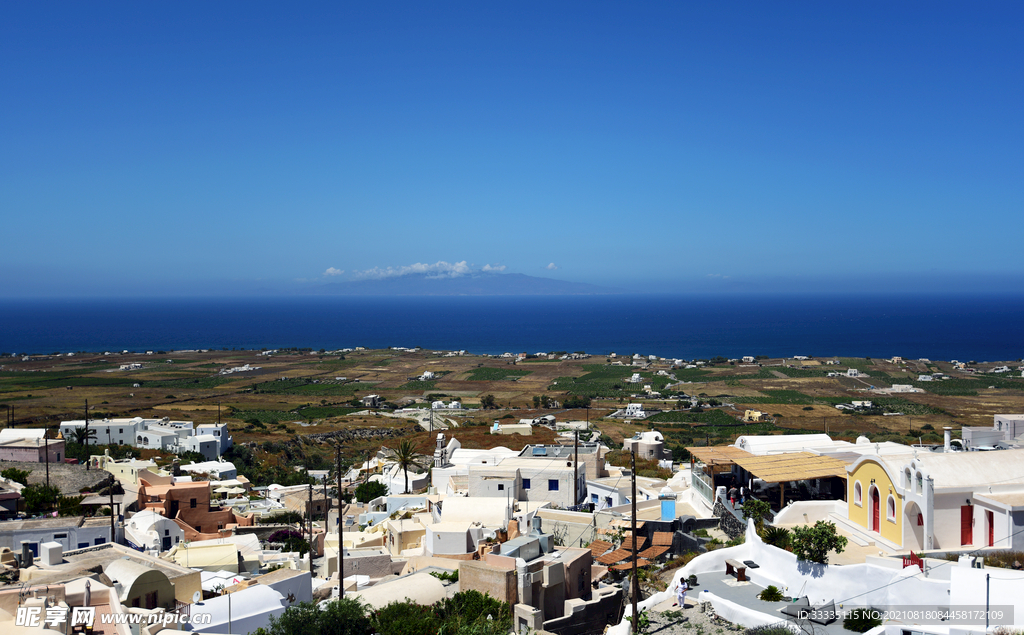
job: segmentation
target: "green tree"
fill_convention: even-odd
[[[28,470],[23,470],[11,467],[0,471],[0,477],[25,485],[28,485],[28,477],[31,472]]]
[[[828,555],[831,550],[841,554],[848,542],[847,538],[838,534],[834,523],[823,521],[818,521],[812,526],[797,526],[792,529],[791,544],[793,548],[793,553],[801,560],[815,563],[828,564]]]
[[[481,407],[485,409],[492,409],[497,407],[496,399],[493,394],[489,394],[481,397]]]
[[[363,503],[367,503],[371,500],[388,494],[388,487],[384,484],[377,481],[368,481],[358,485],[355,490],[355,497],[358,502]]]
[[[274,532],[269,536],[268,541],[272,543],[280,543],[284,545],[284,551],[297,551],[301,556],[310,551],[310,546],[309,542],[305,536],[299,532],[291,529],[283,529]]]
[[[771,509],[769,503],[750,497],[742,504],[741,508],[745,518],[754,519],[755,527],[759,535],[763,532],[765,518],[766,519],[771,517]]]
[[[504,635],[512,630],[512,613],[509,604],[475,590],[458,592],[450,598],[443,599],[434,605],[434,613],[443,625],[439,632],[448,633],[472,633],[476,635]]]
[[[53,510],[60,495],[60,490],[54,486],[48,486],[44,484],[39,483],[26,486],[22,491],[22,496],[25,502],[26,511],[31,514],[36,514],[47,511]]]
[[[405,482],[404,492],[409,493],[408,471],[410,467],[414,467],[423,470],[427,468],[427,459],[422,455],[417,453],[415,444],[409,440],[402,440],[395,449],[387,449],[387,459],[396,464],[403,470]]]
[[[320,635],[368,635],[372,632],[371,623],[364,605],[356,598],[346,597],[321,605],[315,602],[304,602],[289,606],[280,617],[271,617],[269,626],[255,630],[253,635],[306,635],[311,632]]]

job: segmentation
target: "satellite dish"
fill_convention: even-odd
[[[193,603],[200,603],[202,599],[202,593],[199,591],[197,591],[192,595]]]

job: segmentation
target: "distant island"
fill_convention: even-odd
[[[515,273],[475,272],[469,275],[451,276],[439,276],[435,274],[409,274],[391,277],[354,280],[325,284],[308,291],[318,295],[389,296],[483,296],[534,295],[604,295],[625,293],[623,290],[595,285],[544,278]]]

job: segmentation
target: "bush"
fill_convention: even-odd
[[[783,626],[773,624],[769,625],[763,625],[749,628],[744,631],[744,635],[793,635],[792,631]]]
[[[370,620],[366,614],[366,609],[357,598],[347,597],[321,605],[314,602],[304,602],[289,606],[281,616],[270,618],[270,623],[267,627],[257,629],[252,635],[301,635],[305,633],[316,633],[320,635],[367,635],[372,632]]]
[[[257,519],[258,524],[286,524],[301,523],[303,520],[303,515],[295,511],[284,511],[265,516],[259,516]]]
[[[843,622],[843,627],[847,630],[855,632],[863,633],[882,624],[881,615],[881,611],[874,608],[861,608],[850,611],[845,618]]]
[[[791,533],[785,528],[781,527],[767,526],[763,532],[762,539],[764,543],[781,549],[787,549],[791,544]]]
[[[778,602],[782,600],[783,596],[782,592],[774,585],[770,585],[763,590],[758,596],[760,600],[768,602]]]
[[[28,477],[31,472],[28,470],[23,470],[11,467],[0,471],[0,476],[11,481],[26,485],[28,484]]]

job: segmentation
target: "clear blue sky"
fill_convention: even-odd
[[[53,3],[0,3],[0,205],[4,240],[0,250],[0,296],[216,292],[296,288],[438,261],[641,290],[1021,289],[1024,214],[1024,4],[1019,2],[351,3]]]

